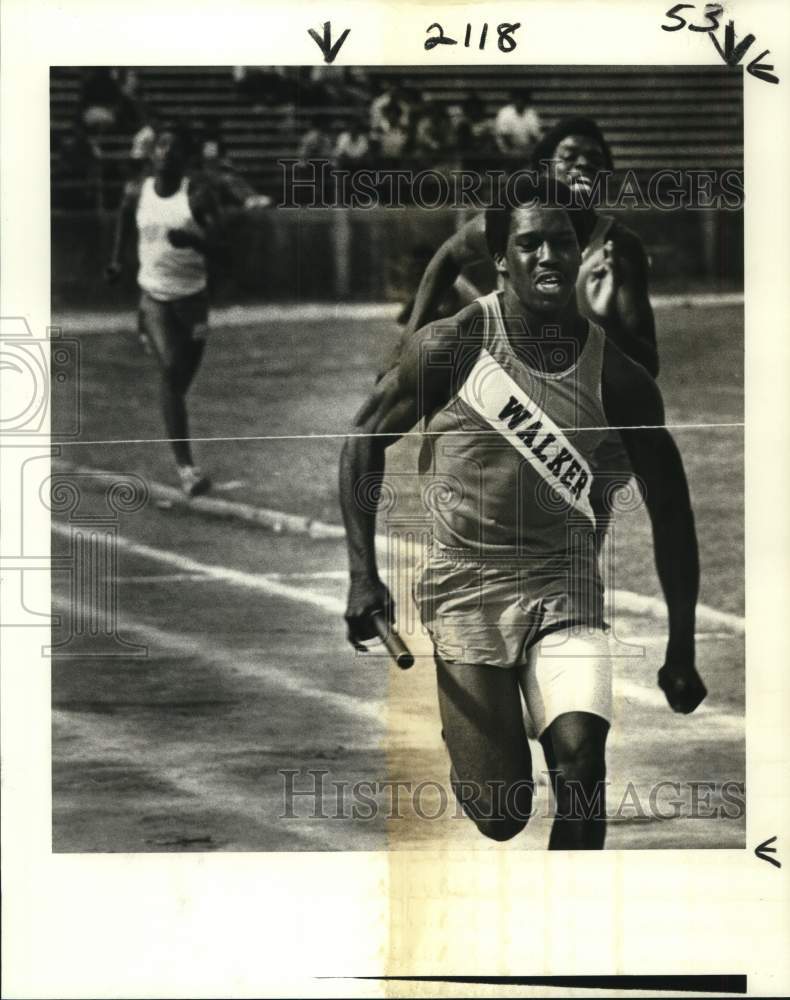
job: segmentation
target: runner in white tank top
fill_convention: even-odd
[[[152,175],[144,180],[139,188],[131,186],[126,190],[119,214],[113,257],[107,271],[109,280],[116,280],[120,273],[125,242],[136,224],[138,243],[140,300],[139,319],[140,332],[157,357],[162,375],[162,404],[166,429],[175,458],[182,487],[189,497],[208,491],[211,481],[193,464],[185,397],[202,361],[208,324],[206,252],[219,224],[219,211],[210,187],[187,174],[191,142],[189,134],[183,129],[165,127],[157,134],[152,151]]]
[[[148,177],[143,181],[136,212],[139,263],[138,282],[141,289],[158,301],[171,301],[197,294],[206,289],[207,277],[205,255],[190,246],[178,247],[173,245],[168,235],[174,229],[203,239],[206,235],[194,217],[188,195],[190,180],[184,175],[176,192],[165,196],[158,195],[156,188],[156,178]]]
[[[448,509],[434,521],[433,546],[416,594],[423,621],[434,641],[442,727],[452,763],[451,780],[460,803],[484,835],[501,841],[518,834],[530,817],[533,769],[521,705],[523,691],[530,727],[539,735],[553,779],[557,811],[549,846],[555,849],[602,848],[605,834],[605,744],[611,718],[611,670],[588,502],[590,459],[606,426],[619,426],[634,470],[644,486],[654,534],[654,554],[669,613],[669,641],[659,683],[674,711],[692,712],[707,693],[694,665],[694,614],[698,583],[696,535],[682,462],[664,422],[661,396],[651,376],[578,314],[574,292],[580,262],[578,213],[552,206],[550,187],[543,180],[531,192],[540,203],[489,211],[486,222],[487,242],[505,285],[502,293],[475,302],[452,319],[417,333],[361,410],[341,456],[340,493],[349,549],[350,585],[346,618],[350,640],[357,649],[376,634],[373,615],[383,612],[394,618],[392,599],[376,568],[374,498],[385,470],[385,448],[425,417],[433,453],[433,472]]]

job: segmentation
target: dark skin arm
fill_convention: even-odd
[[[212,187],[206,182],[194,177],[190,183],[188,195],[190,207],[194,218],[204,231],[203,236],[181,229],[172,229],[168,231],[168,239],[172,246],[179,249],[190,248],[202,254],[207,255],[221,244],[223,219],[218,199]]]
[[[602,381],[603,402],[607,420],[612,426],[628,428],[638,424],[638,429],[623,429],[621,434],[651,519],[656,567],[668,609],[669,633],[665,662],[658,675],[658,682],[674,712],[693,712],[708,693],[696,669],[694,643],[695,613],[699,584],[699,566],[697,540],[688,487],[681,457],[670,433],[664,426],[664,410],[661,395],[655,382],[642,367],[630,359],[613,344],[607,342]]]
[[[490,259],[485,238],[485,218],[482,213],[473,218],[442,244],[426,267],[417,292],[406,332],[410,334],[424,326],[435,318],[439,304],[452,287],[464,267]]]
[[[126,248],[136,231],[135,215],[139,198],[140,190],[138,185],[128,185],[124,192],[117,216],[111,256],[104,273],[107,281],[112,284],[118,280],[122,271]]]
[[[479,313],[479,306],[473,304],[440,327],[426,327],[408,338],[397,362],[376,385],[354,419],[353,435],[347,438],[342,448],[339,475],[339,491],[348,547],[350,582],[346,615],[349,641],[357,648],[365,649],[361,643],[377,635],[371,619],[374,612],[383,611],[394,623],[394,605],[391,595],[379,576],[375,548],[376,510],[385,468],[385,450],[413,427],[420,418],[429,414],[446,402],[451,397],[453,363],[438,370],[425,364],[428,348],[455,357],[459,349],[460,338],[447,324],[454,324],[457,330],[464,329]]]
[[[654,317],[648,294],[648,261],[642,244],[637,235],[615,222],[603,249],[604,261],[592,272],[586,289],[592,312],[591,318],[603,327],[608,337],[630,357],[639,362],[654,379],[658,375],[659,366]]]

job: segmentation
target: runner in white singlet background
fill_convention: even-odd
[[[158,132],[151,152],[152,174],[137,184],[128,184],[120,207],[111,261],[106,270],[108,281],[116,281],[121,273],[126,242],[136,226],[138,237],[138,282],[141,292],[138,318],[140,330],[156,355],[162,373],[161,394],[166,431],[173,450],[182,487],[188,497],[204,493],[210,488],[210,480],[193,464],[185,397],[202,361],[208,328],[208,310],[206,254],[217,237],[220,222],[218,204],[210,185],[188,171],[192,140],[186,129],[167,125]]]
[[[528,730],[539,737],[551,772],[557,808],[550,849],[601,849],[605,835],[605,746],[611,718],[611,666],[591,502],[593,457],[610,427],[618,427],[652,521],[656,566],[669,611],[669,642],[658,682],[674,711],[693,712],[707,693],[694,665],[694,624],[698,585],[698,557],[693,515],[682,461],[664,422],[662,398],[653,378],[577,310],[575,288],[581,261],[578,235],[590,229],[585,212],[557,207],[556,188],[543,179],[522,191],[523,205],[488,210],[485,235],[504,288],[474,302],[451,319],[415,332],[404,344],[397,364],[382,378],[356,418],[355,434],[347,439],[341,456],[340,491],[350,562],[350,585],[346,617],[350,642],[358,648],[377,633],[371,616],[382,611],[394,619],[391,595],[377,573],[374,509],[358,502],[360,482],[366,498],[375,497],[385,466],[385,449],[424,417],[432,454],[430,474],[446,499],[434,515],[433,542],[414,595],[434,645],[441,715],[455,794],[483,835],[505,841],[522,830],[530,815],[533,789]],[[568,205],[570,192],[560,185],[560,204]],[[522,690],[529,716],[521,714]]]

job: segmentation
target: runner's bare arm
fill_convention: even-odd
[[[706,696],[706,689],[694,666],[695,612],[699,586],[699,559],[694,519],[683,463],[672,436],[665,426],[663,401],[656,383],[642,367],[623,354],[615,345],[607,344],[603,378],[603,401],[608,423],[623,428],[621,434],[651,519],[656,566],[668,609],[669,633],[665,663],[659,674],[659,684],[673,710],[686,713],[693,711]]]
[[[167,234],[169,242],[176,248],[189,248],[206,255],[220,246],[224,230],[224,219],[217,196],[207,178],[191,177],[188,193],[189,204],[193,217],[203,230],[202,236],[183,229],[170,229]]]
[[[375,548],[376,511],[385,469],[385,450],[413,427],[421,417],[430,413],[450,398],[453,366],[443,365],[441,369],[432,368],[428,362],[429,349],[443,352],[444,359],[458,350],[460,339],[446,324],[441,327],[427,327],[416,332],[406,341],[397,364],[380,379],[354,419],[353,434],[346,439],[341,453],[339,477],[340,502],[345,525],[349,560],[350,583],[346,616],[349,639],[355,646],[377,634],[370,618],[374,611],[386,611],[394,621],[392,598],[379,576]],[[464,310],[450,322],[460,327],[478,313],[480,307],[473,305]]]
[[[113,283],[119,278],[122,270],[126,246],[135,230],[135,216],[140,194],[139,185],[130,183],[125,187],[118,211],[110,260],[105,268],[105,277],[108,282]]]
[[[468,222],[442,244],[426,267],[417,292],[407,328],[408,335],[436,319],[436,311],[443,297],[452,287],[463,268],[488,258],[488,253],[485,237],[485,215],[481,213]]]
[[[604,262],[591,276],[587,294],[596,320],[603,326],[609,338],[631,357],[644,366],[651,376],[656,377],[659,369],[654,316],[648,293],[648,262],[641,240],[631,231],[620,225],[614,225],[612,237],[604,246]]]

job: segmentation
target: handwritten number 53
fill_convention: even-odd
[[[726,26],[723,46],[714,33],[719,28],[719,20],[723,12],[723,5],[716,3],[709,3],[705,5],[704,17],[709,23],[700,25],[690,23],[678,12],[685,9],[695,9],[693,4],[679,3],[667,10],[664,16],[678,23],[662,24],[661,29],[668,32],[675,32],[687,26],[690,31],[707,33],[712,43],[725,63],[731,66],[737,66],[755,40],[754,34],[748,34],[736,43],[734,20],[729,20]],[[779,79],[773,72],[774,67],[760,61],[770,54],[770,50],[765,50],[747,64],[747,72],[763,81],[775,84],[779,83]]]
[[[708,32],[715,31],[719,26],[719,19],[723,12],[723,7],[718,4],[707,4],[705,9],[704,16],[711,23],[701,26],[688,23],[689,30],[697,32]],[[683,9],[694,9],[694,4],[678,3],[665,13],[666,18],[675,19],[678,23],[670,26],[661,24],[662,30],[670,32],[681,30],[687,25],[686,19],[677,12]]]

